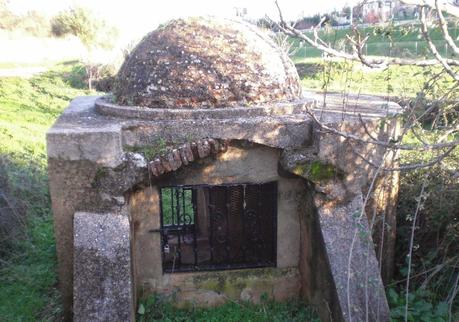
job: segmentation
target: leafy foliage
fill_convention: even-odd
[[[114,41],[118,35],[117,29],[107,24],[104,20],[99,19],[93,15],[93,13],[87,9],[80,7],[75,7],[61,12],[54,17],[51,22],[51,29],[53,34],[59,37],[64,36],[69,34],[78,37],[85,46],[89,49],[93,47],[112,48]]]
[[[413,293],[410,293],[408,297],[409,301],[408,321],[431,322],[445,322],[449,321],[449,305],[445,302],[439,302],[435,304],[432,304],[431,299],[431,292],[420,289]],[[388,299],[391,306],[391,320],[395,322],[400,321],[405,321],[405,298],[404,294],[400,294],[391,288],[388,292]]]
[[[29,11],[22,15],[18,15],[12,12],[9,8],[6,0],[0,0],[0,30],[11,31],[22,31],[29,35],[38,36],[48,36],[50,33],[50,25],[49,21],[46,17],[35,11]]]

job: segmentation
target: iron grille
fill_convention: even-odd
[[[271,267],[276,265],[277,188],[277,182],[259,184],[217,185],[181,186],[164,187],[160,189],[161,217],[161,240],[163,267],[163,272],[175,272],[265,267]]]

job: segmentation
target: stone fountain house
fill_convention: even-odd
[[[378,263],[367,217],[377,223],[381,213],[386,211],[386,223],[391,223],[396,192],[382,183],[396,183],[396,177],[381,176],[372,184],[386,196],[372,201],[378,211],[367,216],[363,207],[366,192],[375,171],[359,154],[377,165],[383,161],[381,148],[356,143],[320,129],[311,112],[327,126],[365,138],[386,138],[398,129],[391,117],[399,106],[364,97],[346,107],[332,96],[322,105],[312,94],[303,96],[297,72],[292,62],[265,34],[253,26],[240,22],[210,18],[191,18],[174,21],[147,35],[128,57],[120,70],[112,95],[101,97],[80,97],[75,99],[47,133],[49,176],[56,235],[60,283],[67,317],[80,321],[133,321],[137,299],[154,293],[167,297],[178,305],[214,306],[233,299],[259,302],[262,295],[280,301],[299,298],[316,307],[323,320],[344,321],[388,321],[388,309]],[[384,238],[389,246],[393,239],[388,231]]]

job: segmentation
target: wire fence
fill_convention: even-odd
[[[386,42],[371,42],[364,45],[363,52],[365,55],[410,58],[423,57],[432,58],[432,54],[430,52],[426,41],[418,41]],[[308,45],[301,44],[295,51],[294,58],[311,58],[320,57],[324,54],[320,50]],[[443,57],[452,58],[458,58],[444,40],[433,41],[439,52]],[[333,48],[351,53],[353,49],[350,44],[344,41],[339,41],[334,44],[330,44]],[[455,43],[459,46],[459,40]]]

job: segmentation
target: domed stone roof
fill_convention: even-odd
[[[292,100],[301,97],[301,88],[298,75],[293,63],[264,32],[254,26],[244,22],[206,17],[175,20],[148,34],[137,46],[123,64],[118,74],[114,89],[115,102],[122,105],[131,105],[155,108],[207,108],[258,105],[263,103]]]

